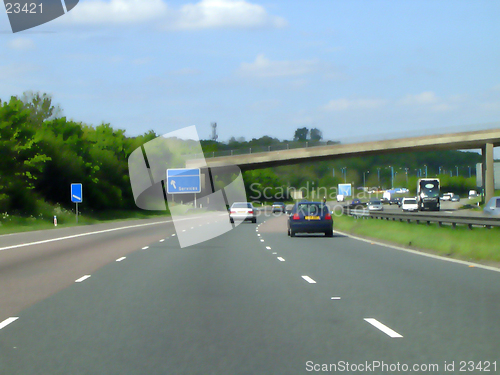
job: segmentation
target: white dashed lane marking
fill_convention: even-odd
[[[125,259],[126,259],[126,257],[122,257],[117,259],[116,258],[116,262],[119,262]]]
[[[270,246],[266,246],[267,251],[268,250],[271,250],[271,247]]]
[[[281,257],[277,257],[278,260],[282,262],[286,261],[285,260],[285,259]]]
[[[159,240],[159,242],[164,242],[165,240],[166,239],[163,239]]]
[[[304,275],[301,277],[308,282],[311,283],[316,283],[316,281],[309,277],[310,276]]]
[[[144,250],[145,250],[149,248],[149,246],[146,246],[141,249]]]
[[[91,275],[85,275],[80,278],[74,281],[77,282],[78,282],[78,283],[83,281],[91,277]]]
[[[0,329],[1,329],[18,319],[18,317],[10,317],[6,319],[0,323]]]
[[[403,336],[381,323],[375,319],[371,318],[364,318],[365,322],[366,321],[378,329],[385,333],[392,338],[402,338]]]

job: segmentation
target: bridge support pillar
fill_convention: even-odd
[[[494,168],[493,143],[486,143],[482,148],[482,177],[484,192],[483,196],[486,204],[494,195]]]

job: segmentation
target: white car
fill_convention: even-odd
[[[367,205],[369,211],[382,211],[384,210],[383,205],[381,201],[377,199],[373,199],[369,201]]]
[[[442,196],[441,200],[446,201],[451,201],[451,199],[454,195],[454,193],[446,193]]]
[[[409,211],[418,211],[418,206],[417,199],[415,198],[403,198],[401,205],[401,207],[404,212]]]
[[[235,221],[252,221],[252,223],[257,223],[256,213],[256,209],[251,202],[236,202],[231,205],[229,217],[232,224]]]

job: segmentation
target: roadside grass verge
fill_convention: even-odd
[[[334,229],[358,236],[395,244],[414,250],[423,251],[468,261],[500,262],[500,228],[489,229],[476,227],[471,231],[465,226],[458,226],[454,229],[450,226],[439,227],[436,223],[431,225],[373,219],[356,219],[343,215],[334,218]]]
[[[13,233],[69,227],[96,224],[106,222],[121,221],[152,218],[165,216],[170,217],[170,212],[166,211],[123,210],[115,210],[79,215],[77,224],[75,213],[60,207],[44,206],[42,212],[34,216],[11,215],[7,213],[0,213],[0,235]],[[57,219],[57,226],[54,225],[54,215]]]

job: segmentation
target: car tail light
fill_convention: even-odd
[[[295,220],[299,220],[300,219],[299,214],[296,213],[294,214],[292,219]]]
[[[231,210],[230,212],[231,214],[235,214],[237,212],[235,210]]]
[[[325,216],[325,220],[331,220],[332,218],[330,213],[327,213]]]
[[[251,210],[247,212],[250,214],[253,214],[253,210]]]

